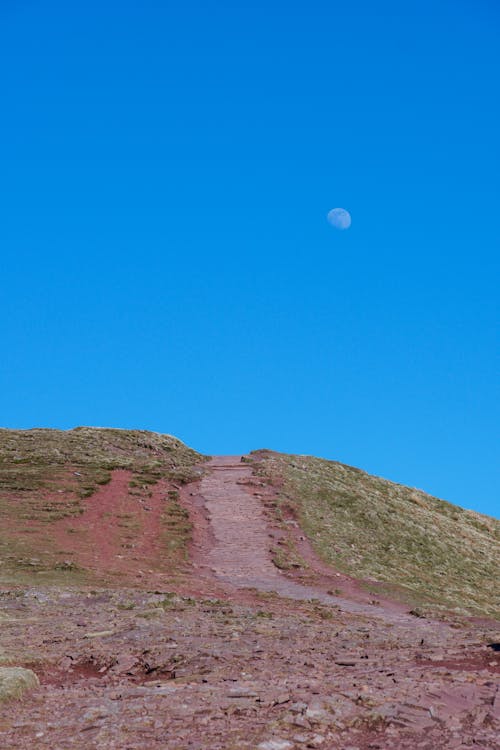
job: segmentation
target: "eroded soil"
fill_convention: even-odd
[[[496,748],[500,717],[500,660],[498,622],[451,617],[442,621],[411,615],[405,605],[372,595],[362,583],[330,569],[318,560],[292,517],[283,525],[275,523],[266,508],[274,490],[253,476],[251,467],[236,457],[224,457],[207,464],[201,481],[182,488],[179,497],[192,522],[191,564],[176,571],[162,561],[161,507],[168,485],[155,484],[146,510],[141,499],[130,494],[128,473],[115,470],[112,482],[87,501],[85,516],[57,521],[54,544],[62,537],[77,564],[106,573],[104,584],[49,587],[38,583],[34,574],[31,587],[4,586],[0,602],[0,660],[33,668],[42,684],[22,701],[0,706],[0,747],[5,748],[200,748],[257,748],[275,750],[306,747],[337,748]],[[291,542],[299,561],[280,569],[273,562],[281,549],[289,550]],[[135,522],[140,530],[125,548],[122,534],[132,536]],[[120,516],[126,520],[125,529],[112,520]]]

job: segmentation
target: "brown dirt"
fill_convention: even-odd
[[[303,748],[461,750],[471,746],[493,750],[500,725],[500,695],[497,682],[500,654],[487,646],[498,641],[498,622],[466,619],[443,622],[410,615],[403,604],[369,594],[361,582],[332,570],[318,559],[292,516],[279,526],[266,508],[274,489],[262,484],[240,457],[219,457],[208,464],[201,480],[180,489],[180,500],[193,525],[189,567],[166,556],[161,517],[170,484],[162,481],[150,489],[152,496],[130,494],[128,471],[116,470],[110,483],[86,501],[83,515],[60,520],[52,525],[55,548],[65,548],[73,562],[100,577],[100,586],[39,587],[34,575],[32,587],[4,589],[0,602],[3,659],[30,667],[39,675],[42,685],[21,703],[0,706],[0,747],[5,748],[77,748],[135,750],[152,747],[198,750],[287,750]],[[284,572],[272,564],[276,548],[290,550],[303,560]]]

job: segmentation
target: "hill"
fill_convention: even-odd
[[[0,547],[2,580],[26,580],[36,573],[40,581],[72,580],[121,578],[115,558],[102,570],[102,556],[94,566],[85,552],[100,538],[99,527],[106,528],[106,545],[112,535],[118,536],[110,553],[117,558],[136,557],[141,537],[149,534],[147,550],[142,549],[142,563],[177,576],[189,564],[188,547],[191,537],[189,510],[179,504],[179,488],[201,477],[206,458],[171,436],[142,431],[82,427],[67,431],[40,429],[21,431],[0,429],[0,515],[3,531]],[[407,600],[410,604],[497,616],[499,611],[497,574],[500,557],[500,522],[441,500],[417,490],[376,477],[352,466],[307,456],[289,456],[269,451],[255,451],[247,458],[256,474],[275,490],[271,501],[266,503],[267,510],[286,530],[288,521],[295,519],[321,559],[341,572],[365,581],[368,588],[376,581],[375,594],[385,593]],[[273,557],[282,570],[306,566],[291,536]]]
[[[267,451],[256,451],[251,455],[257,463],[259,475],[279,490],[272,507],[276,516],[284,520],[289,517],[296,518],[321,558],[335,568],[356,577],[386,584],[376,588],[405,599],[412,603],[497,616],[500,612],[500,593],[498,579],[500,560],[500,522],[493,518],[461,508],[423,492],[370,475],[359,469],[336,462],[305,456],[289,456]]]
[[[3,532],[0,541],[0,582],[33,581],[33,575],[39,583],[121,579],[122,558],[132,557],[150,567],[166,569],[174,575],[185,559],[190,528],[186,512],[178,504],[178,487],[200,475],[195,465],[203,463],[203,457],[172,436],[140,431],[80,427],[67,431],[37,429],[22,431],[0,429],[0,520]]]
[[[71,430],[0,431],[0,746],[6,750],[74,748],[229,750],[371,749],[408,750],[419,747],[437,750],[475,746],[494,750],[500,728],[500,635],[493,615],[497,610],[498,522],[344,465],[315,458],[258,451],[246,456],[205,457],[170,436],[142,431],[78,428]]]

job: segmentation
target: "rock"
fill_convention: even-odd
[[[293,743],[286,740],[280,739],[275,739],[262,742],[258,745],[258,750],[289,750],[293,747]]]
[[[228,695],[229,698],[255,698],[259,696],[252,688],[240,687],[229,690]]]
[[[275,697],[274,702],[273,700],[274,705],[279,705],[284,704],[290,701],[291,697],[289,693],[282,693]]]
[[[60,660],[58,664],[59,669],[66,671],[70,670],[73,666],[74,662],[73,657],[67,655]]]
[[[410,610],[408,614],[418,618],[425,618],[425,615],[422,610],[417,607],[411,610]]]
[[[445,660],[445,655],[446,654],[442,653],[437,652],[439,653],[432,653],[427,656],[427,659],[432,662],[440,662]]]
[[[322,735],[318,734],[316,734],[308,741],[307,746],[309,748],[317,748],[324,744],[326,738]]]
[[[303,714],[299,714],[294,716],[291,718],[291,723],[294,725],[299,727],[303,729],[310,729],[311,727],[311,723],[307,720]]]
[[[315,700],[310,703],[305,712],[305,716],[312,724],[329,722],[330,718],[329,712],[325,709],[320,701]]]
[[[495,697],[493,701],[493,714],[496,718],[500,720],[500,688],[498,688]]]
[[[137,665],[138,659],[134,655],[128,654],[123,654],[118,657],[116,664],[111,667],[111,671],[118,673],[127,673],[131,671]]]
[[[94,722],[100,719],[106,718],[109,714],[109,713],[106,707],[101,705],[90,708],[83,716],[83,722],[88,723],[94,724]]]
[[[339,666],[356,666],[356,661],[352,660],[337,660],[336,659],[335,664]]]
[[[19,667],[0,667],[0,702],[2,701],[21,698],[24,693],[39,686],[39,680],[36,674],[31,670]]]

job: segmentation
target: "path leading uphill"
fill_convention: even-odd
[[[252,472],[249,466],[241,462],[241,457],[226,456],[213,459],[208,465],[210,473],[206,474],[201,483],[201,491],[208,515],[214,543],[207,555],[207,560],[213,572],[220,580],[238,587],[252,587],[269,590],[269,586],[281,589],[283,584],[277,569],[272,562],[268,551],[270,538],[263,507],[258,499],[243,488],[252,480]]]
[[[200,566],[221,584],[232,589],[254,589],[305,602],[313,600],[335,609],[325,630],[331,633],[332,650],[325,658],[339,668],[330,691],[338,717],[339,706],[351,687],[360,691],[355,699],[357,710],[366,704],[373,717],[374,725],[390,724],[391,740],[386,736],[381,743],[370,737],[355,736],[356,745],[332,742],[324,747],[389,748],[464,748],[463,739],[468,734],[481,748],[491,748],[500,715],[500,694],[491,678],[498,666],[496,661],[488,660],[487,649],[478,642],[476,632],[458,634],[451,623],[412,616],[406,605],[385,599],[374,602],[357,582],[328,568],[311,552],[309,559],[312,583],[303,584],[286,575],[273,564],[271,549],[277,541],[277,530],[265,509],[266,490],[254,475],[251,464],[242,462],[241,456],[214,457],[208,464],[199,488],[206,524],[203,543],[198,548]],[[366,647],[364,653],[351,653],[356,632],[362,632]],[[333,596],[325,584],[327,579],[339,582],[344,596]],[[303,634],[309,659],[317,647],[307,640],[306,630]],[[335,643],[342,633],[346,644]],[[278,747],[296,747],[287,741]],[[353,670],[351,675],[342,672],[346,667]],[[427,741],[420,740],[424,733],[428,735]],[[324,683],[317,690],[326,690]]]
[[[314,585],[304,585],[288,578],[272,562],[270,549],[272,545],[271,529],[260,497],[252,492],[255,487],[251,465],[241,462],[241,456],[217,456],[205,465],[208,470],[201,482],[200,491],[208,517],[211,544],[202,551],[202,558],[213,575],[221,582],[236,588],[253,588],[261,591],[274,592],[282,596],[298,600],[316,599],[324,604],[335,606],[346,612],[363,615],[379,617],[394,624],[410,626],[414,630],[428,630],[433,624],[427,620],[418,621],[406,613],[404,605],[393,603],[388,607],[369,603],[369,595],[357,592],[358,596],[353,598],[334,596]]]
[[[456,622],[454,626],[411,616],[403,605],[381,599],[374,605],[360,583],[327,567],[313,554],[293,518],[286,524],[275,523],[266,506],[276,498],[276,490],[262,482],[239,457],[219,457],[200,467],[200,480],[179,488],[164,481],[131,494],[131,476],[121,469],[87,501],[83,515],[58,521],[53,541],[57,550],[64,539],[72,559],[109,581],[108,585],[76,585],[68,570],[68,584],[46,586],[33,574],[28,588],[6,586],[0,593],[0,663],[32,669],[41,683],[21,701],[0,701],[0,749],[5,750],[146,750],[298,750],[315,747],[324,750],[497,750],[500,727],[500,645],[495,623]],[[162,515],[173,488],[192,523],[192,565],[174,568],[167,549],[177,522],[166,528]],[[272,562],[273,548],[287,543],[289,531],[303,545],[299,550],[309,568],[283,574]],[[279,596],[261,597],[258,592],[274,592]],[[343,596],[331,596],[337,585]]]

